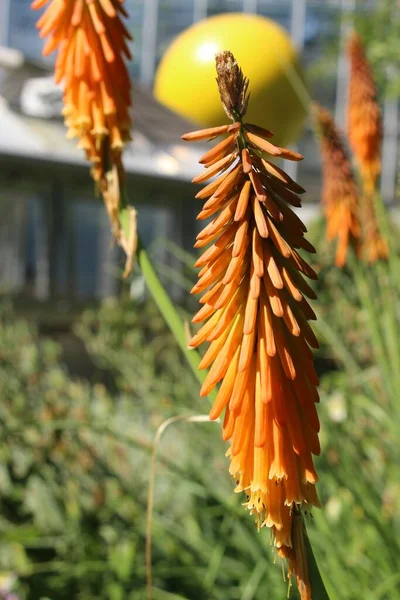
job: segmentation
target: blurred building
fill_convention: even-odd
[[[61,114],[62,100],[61,89],[54,84],[51,72],[26,58],[18,51],[0,49],[0,198],[2,217],[0,224],[0,252],[3,259],[0,265],[0,292],[10,290],[41,299],[49,298],[74,300],[111,295],[118,291],[121,259],[117,246],[112,249],[108,218],[95,191],[83,153],[76,148],[76,140],[67,140]],[[195,235],[195,222],[193,190],[189,182],[197,171],[197,152],[181,141],[180,136],[193,126],[159,104],[150,93],[136,85],[134,111],[134,143],[127,146],[124,156],[129,196],[140,213],[140,231],[146,243],[151,245],[156,239],[173,240],[175,244],[189,247]],[[170,265],[174,258],[159,242],[156,256],[164,267]]]
[[[291,32],[300,46],[315,44],[337,29],[336,17],[342,4],[351,5],[351,0],[345,2],[324,0],[317,2],[308,2],[304,0],[282,0],[278,2],[274,0],[126,0],[126,5],[130,16],[129,25],[135,39],[132,72],[135,77],[140,77],[143,82],[151,84],[155,69],[162,55],[176,35],[198,20],[223,12],[253,12],[270,17]],[[0,44],[21,50],[29,59],[40,59],[42,42],[38,37],[34,26],[39,14],[30,9],[30,0],[1,0],[0,5],[3,9],[3,24],[0,30]]]
[[[108,223],[101,203],[95,199],[87,167],[75,144],[65,140],[63,125],[59,117],[61,95],[51,82],[50,70],[52,57],[43,61],[41,54],[42,43],[35,28],[36,14],[30,10],[30,0],[0,0],[0,109],[0,199],[2,214],[0,225],[0,251],[4,261],[0,269],[0,290],[9,289],[42,298],[87,298],[112,294],[118,289],[118,250],[111,250]],[[154,73],[162,54],[177,34],[198,20],[222,12],[239,11],[254,12],[271,17],[287,29],[301,52],[308,71],[312,97],[334,110],[339,123],[345,124],[347,66],[341,52],[349,24],[348,17],[355,8],[356,0],[173,0],[126,0],[130,18],[130,28],[134,36],[132,75],[141,84],[135,86],[135,144],[128,148],[126,158],[130,194],[135,204],[139,206],[142,234],[150,245],[156,239],[170,239],[189,248],[194,235],[193,214],[196,208],[189,182],[195,171],[195,158],[198,154],[180,143],[179,135],[190,126],[158,104],[150,95]],[[399,124],[398,102],[388,102],[385,107],[384,170],[382,180],[382,192],[387,202],[393,200],[395,182]],[[297,166],[290,165],[293,173],[307,190],[310,202],[318,203],[320,183],[319,154],[310,130],[306,130],[298,146],[307,159]],[[328,63],[321,68],[320,59],[330,47],[337,49]],[[168,257],[164,247],[160,261],[168,266]]]

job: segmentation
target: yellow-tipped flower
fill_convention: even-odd
[[[371,194],[375,191],[377,179],[381,170],[381,157],[382,125],[381,110],[377,101],[377,93],[371,69],[366,57],[360,36],[354,32],[351,36],[348,43],[348,54],[350,61],[350,74],[348,116],[348,134],[350,144],[360,168],[366,193]]]
[[[79,147],[83,149],[92,165],[92,175],[102,193],[109,216],[114,236],[127,254],[126,276],[130,271],[136,246],[136,212],[129,208],[129,224],[130,232],[128,236],[123,232],[119,217],[121,206],[120,189],[124,182],[124,170],[122,162],[122,154],[124,143],[130,140],[131,120],[129,112],[131,104],[131,85],[129,75],[124,59],[132,58],[127,43],[131,38],[121,18],[127,16],[122,0],[35,0],[32,5],[33,10],[49,5],[37,24],[41,38],[49,37],[43,51],[44,56],[56,51],[55,81],[64,86],[64,115],[69,137],[79,138]]]
[[[327,223],[326,236],[329,241],[337,238],[336,265],[342,267],[345,263],[349,245],[353,245],[358,252],[359,247],[360,227],[358,215],[359,209],[359,200],[357,186],[352,171],[351,165],[342,140],[331,114],[320,106],[314,105],[314,112],[322,150],[323,186],[322,193],[323,207]]]
[[[270,143],[271,132],[243,121],[248,101],[247,89],[248,83],[231,54],[224,52],[217,55],[217,81],[225,111],[235,123],[186,134],[183,138],[189,141],[224,138],[199,159],[206,169],[192,181],[200,183],[218,175],[195,196],[206,201],[198,219],[213,219],[198,235],[195,248],[208,247],[195,265],[202,268],[192,293],[202,293],[202,308],[193,319],[194,323],[206,322],[189,343],[193,348],[207,341],[209,345],[199,368],[211,367],[200,393],[205,397],[220,382],[219,390],[209,418],[216,420],[224,410],[223,438],[230,441],[230,472],[237,482],[236,491],[247,494],[247,507],[256,518],[257,525],[271,527],[275,545],[304,583],[302,598],[307,599],[308,579],[300,566],[300,543],[296,548],[293,533],[293,516],[304,506],[319,506],[315,485],[317,478],[312,456],[320,452],[318,435],[319,422],[315,404],[318,400],[318,379],[314,368],[312,351],[318,344],[308,321],[316,317],[305,297],[316,298],[303,276],[316,279],[316,275],[297,250],[315,251],[304,235],[306,228],[289,206],[301,207],[299,195],[305,191],[272,161],[277,157],[297,161],[303,158],[297,153]]]

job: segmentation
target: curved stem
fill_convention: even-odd
[[[163,422],[159,427],[154,438],[152,452],[147,504],[146,527],[146,568],[147,590],[147,600],[152,600],[152,593],[153,589],[152,582],[152,527],[154,500],[155,480],[157,461],[157,451],[163,434],[168,427],[173,424],[182,421],[189,423],[198,422],[211,422],[208,415],[195,415],[193,416],[178,416],[172,417]]]
[[[197,368],[201,360],[198,351],[189,347],[188,340],[187,329],[182,321],[176,308],[160,280],[141,240],[139,236],[137,251],[137,261],[148,289],[183,353],[193,373],[201,385],[207,374]],[[212,399],[216,395],[212,393],[208,396]]]

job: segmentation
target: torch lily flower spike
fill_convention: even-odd
[[[304,235],[307,229],[291,207],[300,207],[303,188],[292,180],[274,161],[277,157],[297,161],[304,158],[296,152],[274,145],[271,131],[243,121],[249,99],[248,82],[230,52],[222,52],[216,56],[217,80],[222,104],[232,123],[186,134],[182,138],[189,141],[223,138],[199,159],[205,169],[193,182],[211,180],[195,197],[205,201],[197,219],[211,219],[197,237],[195,248],[207,248],[195,264],[200,268],[199,279],[191,292],[202,294],[201,307],[192,322],[204,324],[189,342],[192,347],[209,342],[199,368],[211,367],[200,391],[203,397],[220,384],[209,418],[216,419],[224,412],[223,439],[232,441],[227,454],[230,459],[230,472],[236,481],[236,491],[247,495],[246,507],[255,518],[257,527],[270,527],[278,553],[288,561],[290,571],[294,572],[303,600],[311,598],[303,539],[302,510],[306,507],[319,506],[315,485],[318,478],[311,458],[320,452],[318,433],[319,421],[315,405],[319,399],[312,350],[319,345],[308,321],[316,317],[307,299],[316,296],[304,277],[315,279],[316,275],[298,250],[315,251]]]
[[[104,199],[114,235],[127,254],[127,273],[131,268],[132,259],[136,245],[135,231],[136,215],[132,208],[128,215],[130,233],[127,237],[122,230],[119,214],[124,203],[121,192],[125,179],[122,155],[124,144],[131,139],[130,132],[132,125],[130,114],[131,98],[131,83],[125,60],[131,58],[128,42],[131,37],[121,18],[127,16],[122,0],[33,0],[32,9],[40,9],[48,5],[36,24],[41,38],[48,38],[43,51],[44,56],[56,51],[55,80],[64,87],[64,107],[63,112],[68,130],[67,137],[79,139],[78,147],[83,149],[92,166],[91,173]]]
[[[348,135],[351,148],[360,167],[366,194],[371,195],[375,191],[377,179],[381,171],[382,116],[380,107],[377,101],[377,93],[370,65],[367,60],[361,38],[354,31],[349,39],[347,48],[350,64],[349,100],[348,107]]]
[[[357,186],[343,141],[331,114],[326,109],[314,104],[314,114],[320,139],[322,156],[323,178],[322,200],[326,221],[326,236],[329,241],[337,238],[336,265],[342,268],[345,264],[349,245],[352,245],[359,253],[361,235],[359,219],[360,201]]]

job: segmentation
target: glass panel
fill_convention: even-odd
[[[40,15],[44,11],[34,11],[30,8],[31,0],[9,0],[9,29],[8,40],[9,46],[23,51],[26,56],[30,58],[39,58],[41,53],[44,42],[39,38],[35,24]]]
[[[285,2],[280,3],[272,2],[268,0],[259,0],[257,13],[264,16],[268,17],[278,23],[287,30],[290,31],[291,22],[290,19],[291,11],[291,7],[289,3]]]
[[[187,0],[185,3],[180,0],[160,0],[159,7],[158,37],[157,44],[157,63],[174,38],[193,23],[193,13],[194,11],[193,0]]]
[[[95,296],[99,274],[100,265],[99,242],[99,216],[104,207],[92,201],[86,201],[82,199],[74,202],[72,207],[71,224],[74,243],[73,246],[73,259],[75,286],[77,287],[73,291],[77,295],[85,297]]]
[[[29,222],[32,215],[32,204],[37,203],[37,199],[31,195],[20,193],[7,184],[0,186],[0,193],[2,216],[0,220],[0,254],[2,258],[0,262],[0,294],[18,293],[28,286],[33,294],[35,274],[34,266],[36,259],[34,232]]]
[[[2,211],[2,217],[0,221],[0,254],[2,258],[0,262],[0,293],[21,295],[33,298],[46,299],[50,291],[49,240],[48,220],[46,215],[44,197],[31,192],[22,191],[7,183],[0,187],[0,195]]]
[[[126,0],[126,8],[129,14],[128,29],[133,37],[133,42],[131,45],[131,49],[133,56],[132,64],[130,62],[130,71],[135,77],[139,76],[141,56],[142,54],[143,32],[143,26],[144,0]]]
[[[241,12],[243,9],[243,0],[209,0],[209,7],[208,12],[209,16],[226,12]]]
[[[336,97],[337,66],[338,56],[338,36],[340,12],[337,8],[314,3],[313,7],[308,4],[306,14],[305,43],[302,58],[306,73],[308,91],[311,98],[334,112]],[[297,181],[307,189],[304,198],[304,202],[319,202],[321,186],[320,152],[309,122],[298,144],[298,149],[306,158],[298,166]]]

